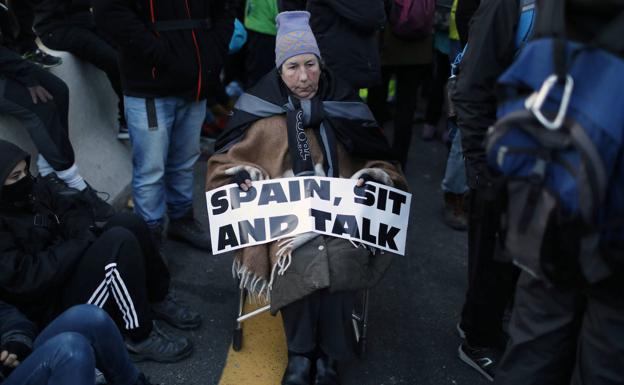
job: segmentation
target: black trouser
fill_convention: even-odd
[[[36,0],[9,0],[8,3],[10,10],[12,11],[19,26],[19,31],[14,40],[9,42],[9,45],[20,54],[37,49],[36,36],[33,31],[34,11]]]
[[[503,385],[624,385],[624,289],[620,279],[583,289],[550,286],[524,272],[520,276],[517,289],[514,310],[510,326],[510,341],[495,378],[496,384]]]
[[[501,336],[503,314],[507,306],[512,301],[514,289],[517,278],[517,269],[511,263],[499,261],[497,257],[498,241],[498,233],[500,229],[500,217],[504,202],[504,190],[482,190],[471,189],[469,200],[468,227],[468,285],[466,297],[462,312],[461,325],[465,332],[468,343],[473,346],[482,346],[502,348],[504,342]]]
[[[40,38],[44,45],[54,50],[67,51],[71,53],[80,59],[90,63],[105,72],[109,80],[114,91],[117,95],[119,99],[119,120],[124,121],[123,96],[120,75],[117,58],[118,54],[115,48],[99,35],[95,29],[70,25],[59,27],[42,34]]]
[[[269,35],[248,30],[246,65],[247,71],[245,88],[253,87],[265,74],[275,68],[275,55],[269,53],[275,52],[275,36]]]
[[[69,91],[66,85],[62,80],[33,64],[29,64],[33,73],[40,85],[46,89],[53,96],[53,100],[46,103],[39,102],[34,104],[29,90],[25,86],[7,78],[4,95],[0,95],[0,112],[13,116],[24,125],[33,141],[39,152],[55,170],[60,171],[70,168],[74,163],[75,159],[68,133],[68,121]]]
[[[150,237],[149,230],[143,220],[134,214],[127,213],[116,215],[107,225],[104,232],[88,249],[64,288],[62,296],[62,310],[76,304],[89,303],[107,309],[119,325],[126,329],[132,338],[139,340],[147,337],[152,327],[149,303],[163,300],[168,292],[170,279],[168,270]]]
[[[388,92],[388,84],[393,74],[396,74],[396,108],[394,122],[394,136],[392,144],[392,149],[405,170],[409,147],[411,143],[414,112],[416,111],[418,96],[418,91],[424,81],[430,74],[430,65],[424,64],[422,65],[400,66],[386,66],[382,67],[382,84],[378,86],[370,88],[368,95],[368,103],[376,119],[381,122],[383,120],[382,116],[385,109]]]
[[[352,315],[356,293],[350,291],[330,293],[327,289],[315,291],[315,292],[297,301],[285,306],[280,310],[283,320],[289,354],[309,355],[321,352],[334,359],[341,360],[351,359],[354,355],[354,335],[352,327]]]
[[[429,95],[425,117],[425,122],[436,127],[441,117],[444,104],[446,88],[445,86],[450,74],[451,69],[448,55],[443,53],[438,50],[434,50],[434,59],[433,78],[430,86]]]

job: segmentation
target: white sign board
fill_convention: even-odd
[[[404,255],[411,199],[411,194],[381,184],[369,182],[357,188],[354,180],[349,179],[318,177],[296,177],[253,182],[252,187],[246,192],[240,189],[235,183],[206,192],[213,254],[218,254],[246,247],[265,243],[311,231],[363,243],[390,252]]]

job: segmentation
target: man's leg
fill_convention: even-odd
[[[247,75],[246,88],[252,87],[268,72],[275,68],[275,62],[273,56],[265,54],[268,52],[273,52],[275,49],[275,36],[273,36],[248,30],[248,47],[246,59],[246,67]]]
[[[144,221],[134,213],[122,213],[114,216],[107,224],[106,229],[121,227],[132,232],[139,244],[145,258],[146,284],[148,298],[151,304],[152,315],[156,318],[164,320],[174,327],[181,329],[195,329],[201,325],[201,317],[199,313],[192,310],[178,299],[174,292],[170,288],[170,274],[161,254],[157,248]]]
[[[173,129],[171,134],[165,173],[166,201],[170,220],[168,235],[172,238],[187,242],[200,249],[209,251],[211,247],[209,235],[193,217],[193,168],[200,154],[199,138],[201,127],[206,111],[206,101],[186,102],[179,100]]]
[[[468,190],[466,178],[465,164],[461,147],[461,133],[453,123],[449,121],[449,127],[451,127],[453,137],[450,151],[448,155],[444,178],[441,184],[441,188],[444,194],[444,220],[447,225],[453,229],[465,231],[467,227],[467,220],[464,208],[465,203],[464,198]]]
[[[64,385],[68,384],[83,385],[93,385],[95,381],[95,367],[96,363],[94,352],[88,340],[79,333],[66,332],[54,336],[38,347],[25,361],[20,364],[6,380],[1,383],[5,385]]]
[[[60,79],[33,65],[33,69],[41,85],[53,95],[54,99],[45,103],[40,102],[34,105],[29,90],[21,84],[11,80],[7,80],[4,95],[0,96],[0,111],[13,116],[24,125],[38,150],[54,169],[59,171],[68,169],[73,166],[75,161],[74,154],[68,135],[67,118],[68,97],[69,92],[67,86]]]
[[[517,268],[510,263],[496,260],[498,248],[498,236],[500,216],[503,204],[502,191],[474,189],[470,193],[470,206],[468,214],[468,287],[461,317],[461,327],[465,333],[466,340],[460,347],[458,352],[460,359],[478,371],[488,379],[492,377],[506,343],[502,328],[502,321],[505,310],[511,302],[517,277]]]
[[[135,211],[147,223],[151,230],[157,231],[162,228],[166,211],[165,174],[165,168],[168,152],[170,135],[174,122],[176,111],[176,101],[172,98],[164,98],[150,99],[125,96],[126,118],[132,144],[133,170],[133,177],[132,182]]]
[[[64,312],[42,331],[36,340],[34,346],[36,350],[58,335],[68,332],[76,333],[86,338],[94,352],[98,367],[104,374],[109,383],[118,384],[134,384],[139,376],[139,372],[131,362],[122,337],[115,324],[105,311],[93,305],[77,305]]]
[[[413,125],[413,119],[417,104],[417,94],[420,87],[430,73],[430,65],[415,65],[413,66],[396,66],[396,109],[394,123],[394,137],[392,143],[392,147],[393,151],[397,156],[404,170],[406,165],[409,148],[411,144]]]
[[[52,49],[70,52],[80,59],[92,64],[105,73],[110,81],[112,87],[119,99],[119,117],[123,118],[124,114],[123,107],[123,95],[122,91],[120,73],[117,60],[118,54],[116,50],[103,38],[94,30],[78,27],[68,26],[44,34],[40,37],[42,42],[48,47]]]
[[[498,367],[495,379],[496,385],[569,385],[574,363],[577,341],[583,311],[585,307],[585,300],[581,292],[573,289],[563,289],[551,286],[523,272],[518,282],[512,318],[510,324],[510,340],[504,355]],[[595,385],[592,381],[583,385]]]
[[[576,363],[571,383],[573,385],[615,385],[624,384],[624,298],[622,294],[622,282],[615,278],[587,290],[588,301],[579,338]]]

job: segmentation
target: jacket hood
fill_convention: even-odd
[[[30,163],[30,155],[26,152],[14,144],[0,139],[0,196],[1,198],[4,182],[16,165],[22,160],[26,160],[29,167]]]

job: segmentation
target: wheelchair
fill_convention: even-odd
[[[361,358],[365,355],[366,351],[368,322],[369,300],[369,289],[363,289],[361,294],[357,300],[352,315],[352,322],[354,335],[356,343],[356,354]],[[240,351],[243,346],[243,322],[270,310],[270,305],[268,304],[249,312],[245,313],[244,306],[247,299],[247,290],[240,287],[240,280],[237,280],[238,296],[238,304],[237,313],[234,320],[234,325],[232,337],[232,347],[234,351]]]

